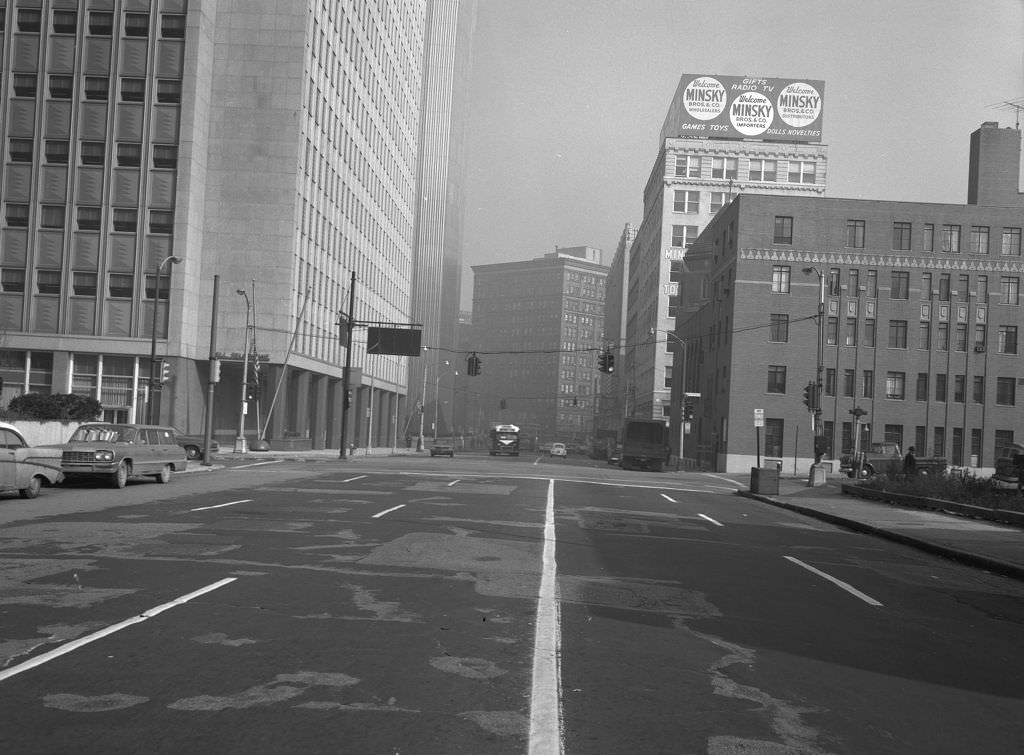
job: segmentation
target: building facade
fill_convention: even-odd
[[[688,384],[700,392],[683,453],[719,471],[744,472],[757,464],[781,463],[784,471],[805,474],[814,456],[811,416],[804,402],[804,388],[822,375],[822,416],[828,460],[852,450],[857,432],[862,441],[890,441],[963,467],[991,468],[1001,448],[1024,437],[1019,336],[1024,325],[1020,285],[1024,272],[1021,253],[1022,215],[1017,179],[1006,180],[1005,162],[988,155],[972,156],[968,196],[997,203],[963,205],[742,194],[716,217],[688,252],[695,266],[694,278],[704,291],[701,307],[679,319],[676,335],[687,343]],[[1001,152],[1019,177],[1020,132],[1007,129],[1011,147]],[[1004,190],[992,194],[991,180],[1001,180]],[[754,426],[758,409],[764,425]]]
[[[486,428],[490,423],[503,422],[519,425],[527,443],[546,443],[556,441],[583,446],[592,441],[594,410],[597,393],[597,355],[604,346],[603,326],[607,267],[602,264],[600,249],[585,247],[557,248],[555,252],[527,261],[473,266],[473,350],[483,362],[481,377],[470,378],[478,404],[474,409],[478,427]]]
[[[621,366],[624,362],[624,352],[627,308],[626,283],[629,279],[629,251],[636,236],[637,228],[628,222],[624,227],[616,248],[607,276],[604,317],[604,345],[612,354],[614,370],[610,373],[598,373],[598,395],[595,410],[595,441],[609,448],[619,442],[625,416],[626,396],[631,386],[622,378]]]
[[[202,429],[212,356],[220,357],[220,380],[214,392],[213,430],[222,442],[238,435],[323,448],[339,443],[345,351],[339,336],[355,276],[353,316],[361,322],[413,323],[412,292],[428,2],[271,3],[266,0],[45,0],[34,2],[0,1],[3,32],[0,132],[4,146],[0,240],[3,399],[25,391],[85,393],[100,399],[106,418],[139,421],[149,414],[189,432]],[[366,356],[364,332],[357,328],[352,354],[354,401],[347,437],[378,443],[394,438],[409,379],[408,357]],[[171,365],[169,381],[150,392],[151,351]],[[243,403],[242,382],[250,386],[251,400]],[[438,14],[438,25],[452,24],[451,15]]]

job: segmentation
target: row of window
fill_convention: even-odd
[[[73,96],[75,82],[73,75],[52,74],[47,77],[48,91],[50,98],[56,100],[70,100]],[[144,102],[147,82],[146,78],[128,77],[120,77],[120,102]],[[109,78],[104,76],[85,76],[83,94],[86,100],[97,101],[107,101],[109,96],[110,82]],[[12,89],[15,97],[35,97],[38,90],[38,76],[34,73],[22,73],[14,72],[12,76]],[[169,104],[180,103],[181,97],[181,81],[173,79],[156,79],[156,98],[159,103]]]
[[[971,277],[967,274],[960,274],[956,280],[958,288],[953,289],[954,279],[950,273],[921,272],[920,277],[920,297],[922,301],[951,301],[955,298],[965,302],[973,298],[979,303],[987,303],[989,299],[989,275],[978,275],[974,276],[975,286],[971,288]],[[878,270],[868,269],[862,283],[859,269],[851,268],[847,270],[846,296],[858,298],[863,294],[868,299],[878,299]],[[892,270],[890,274],[889,299],[894,300],[910,300],[910,271]],[[1002,304],[1017,305],[1020,300],[1020,276],[999,276],[999,296]],[[772,265],[770,293],[787,294],[791,292],[792,268],[788,265]],[[825,278],[827,294],[831,296],[840,296],[844,293],[840,268],[831,268]],[[816,269],[804,268],[805,274],[811,274]]]
[[[970,225],[967,247],[962,246],[963,227],[958,224],[942,224],[938,231],[938,250],[947,253],[960,253],[966,249],[968,253],[986,255],[990,253],[991,227],[979,225]],[[913,251],[913,223],[895,220],[892,224],[891,249],[895,251]],[[844,248],[865,249],[867,228],[865,220],[847,219],[844,240]],[[1004,227],[1001,232],[999,248],[1001,256],[1021,256],[1021,227]],[[776,216],[774,221],[773,244],[793,244],[793,218],[789,216]],[[936,252],[936,224],[924,223],[921,232],[921,251]]]
[[[871,399],[875,397],[875,376],[873,370],[863,370],[858,386],[856,371],[852,369],[844,369],[840,386],[838,369],[827,368],[824,376],[823,391],[826,396],[836,397],[838,388],[840,397]],[[921,402],[933,401],[945,404],[949,399],[949,375],[942,373],[933,374],[921,372],[916,375],[915,400]],[[907,373],[899,371],[888,371],[885,377],[885,399],[905,400],[907,391]],[[787,367],[783,365],[768,365],[766,392],[770,394],[787,394]],[[1015,406],[1017,377],[997,377],[995,403],[1001,406]],[[952,375],[952,403],[967,403],[967,375]],[[974,375],[971,382],[971,402],[978,404],[985,404],[986,375]]]
[[[772,159],[753,159],[749,160],[747,179],[751,181],[764,182],[780,182],[780,175],[790,183],[807,184],[815,184],[817,177],[817,165],[816,161],[796,160],[787,160],[787,172],[779,174],[779,161]],[[710,175],[711,179],[739,180],[739,162],[737,157],[710,157]],[[702,157],[697,155],[676,155],[674,176],[685,178],[698,179],[702,177]]]
[[[132,298],[134,291],[134,275],[130,273],[108,273],[108,298]],[[60,270],[38,269],[36,273],[36,291],[41,294],[62,294],[63,276]],[[74,271],[72,275],[71,294],[78,296],[96,296],[98,289],[98,273],[83,271]],[[7,293],[25,293],[25,270],[20,268],[2,268],[0,272],[0,291]],[[144,299],[155,299],[156,287],[155,274],[146,274],[145,279],[145,288]],[[160,299],[165,301],[168,297],[167,280],[165,275],[161,280]]]
[[[673,212],[685,214],[700,214],[702,205],[702,192],[694,190],[673,190]],[[712,215],[716,213],[727,204],[731,196],[729,192],[721,191],[707,192],[708,209]]]
[[[131,142],[118,142],[116,146],[116,158],[118,167],[137,167],[141,165],[143,153],[143,144]],[[10,137],[8,144],[8,152],[11,162],[20,163],[33,162],[35,149],[35,139]],[[44,157],[46,164],[62,165],[69,163],[70,142],[66,140],[48,140],[44,144]],[[106,158],[106,146],[105,142],[89,141],[81,141],[80,146],[80,160],[82,165],[104,165]],[[176,168],[177,163],[178,149],[176,145],[152,145],[152,167],[157,168]]]
[[[39,227],[45,229],[61,229],[65,228],[66,207],[62,205],[41,205],[39,209]],[[101,207],[81,206],[76,209],[77,230],[85,231],[100,230],[104,211]],[[138,210],[133,208],[113,208],[111,220],[113,230],[121,232],[136,232],[138,224]],[[172,210],[149,210],[149,232],[153,234],[172,234],[174,215]],[[28,227],[29,221],[29,204],[7,203],[5,207],[6,226],[11,228]]]
[[[79,14],[76,9],[54,9],[51,18],[51,29],[54,34],[64,35],[77,34]],[[39,8],[18,8],[15,18],[15,30],[24,33],[41,33],[43,14]],[[125,12],[123,19],[122,34],[128,37],[145,37],[149,35],[150,17],[149,13]],[[95,36],[112,36],[114,29],[114,13],[106,11],[89,11],[87,18],[87,32]],[[185,37],[186,16],[178,14],[161,14],[161,24],[160,33],[162,37],[180,39]],[[0,5],[0,32],[4,32],[5,9]]]

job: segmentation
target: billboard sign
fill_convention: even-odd
[[[753,138],[769,140],[820,142],[822,137],[824,82],[819,80],[685,74],[680,81],[661,138],[683,137]]]

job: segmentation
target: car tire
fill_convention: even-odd
[[[29,481],[28,485],[24,488],[19,489],[19,496],[24,499],[33,499],[37,497],[42,487],[42,479],[38,476],[33,476]]]
[[[188,460],[195,460],[200,458],[201,454],[201,450],[197,446],[193,445],[186,445],[185,448],[186,456]]]
[[[126,461],[122,461],[110,478],[111,487],[119,489],[125,487],[129,476],[130,476],[130,464]]]
[[[170,482],[172,474],[172,470],[171,465],[167,464],[162,467],[161,472],[154,476],[157,482],[163,484]]]

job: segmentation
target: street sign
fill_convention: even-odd
[[[764,418],[764,410],[761,408],[754,408],[754,427],[764,427],[765,423]]]

